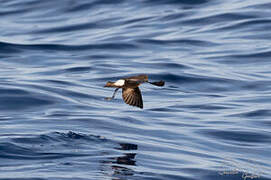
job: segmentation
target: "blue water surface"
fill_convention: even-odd
[[[271,180],[271,4],[270,0],[226,0],[134,0],[79,0],[44,1],[38,0],[0,0],[0,144],[0,180],[7,180],[131,180],[247,180],[252,179]],[[108,101],[103,98],[113,95],[113,89],[103,87],[107,81],[113,81],[126,76],[146,73],[152,81],[163,80],[167,83],[164,87],[157,87],[146,84],[140,86],[144,101],[144,109],[129,106],[123,102],[120,91],[114,100]]]

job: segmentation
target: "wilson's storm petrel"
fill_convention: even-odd
[[[141,108],[143,108],[143,102],[141,92],[139,88],[139,86],[143,83],[149,83],[158,86],[164,86],[165,82],[161,80],[162,81],[154,82],[149,82],[148,80],[148,76],[144,74],[140,75],[121,79],[115,82],[107,82],[105,86],[103,87],[111,87],[116,88],[112,96],[113,97],[108,97],[105,99],[109,100],[113,99],[120,88],[122,88],[122,96],[125,103],[131,105],[131,106],[135,106]]]

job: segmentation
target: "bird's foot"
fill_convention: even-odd
[[[106,97],[103,99],[108,100],[112,100],[114,98],[110,97]]]

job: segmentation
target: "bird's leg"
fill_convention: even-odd
[[[111,100],[114,99],[117,92],[120,88],[116,88],[112,96],[113,97],[108,97],[104,98],[107,100]]]
[[[116,94],[119,89],[120,88],[116,88],[111,98],[112,99],[114,99]]]

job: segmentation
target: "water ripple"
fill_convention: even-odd
[[[270,81],[271,73],[269,60],[271,55],[270,28],[270,4],[269,0],[255,1],[171,0],[150,1],[146,0],[136,2],[126,0],[110,1],[106,0],[56,1],[18,0],[9,1],[2,0],[0,8],[1,21],[0,42],[0,163],[1,179],[151,179],[212,179],[247,179],[251,178],[270,179],[270,117]],[[144,110],[129,106],[123,102],[120,90],[114,100],[109,101],[104,98],[111,96],[114,90],[103,87],[107,81],[113,81],[138,74],[149,74],[149,81],[165,80],[165,87],[156,87],[144,82],[140,87],[144,103]]]
[[[3,110],[12,110],[10,111],[19,110],[24,110],[29,108],[33,108],[39,106],[51,105],[55,103],[56,103],[56,101],[52,99],[50,100],[48,97],[46,98],[47,95],[37,94],[32,93],[22,90],[18,89],[4,88],[6,89],[1,88],[0,91],[1,96],[0,97],[0,101],[2,102],[0,105],[0,109]]]

